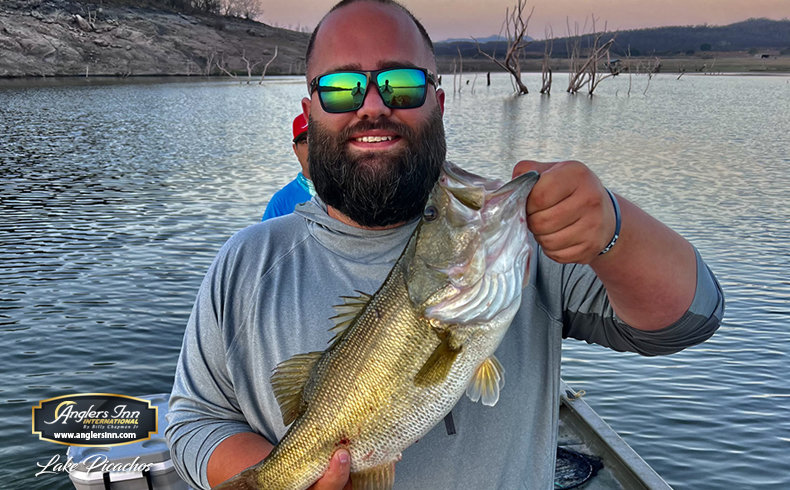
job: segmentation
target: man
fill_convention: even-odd
[[[250,227],[235,235],[221,250],[201,288],[187,328],[172,395],[168,436],[174,461],[181,475],[195,486],[214,485],[264,458],[286,430],[268,380],[274,366],[296,354],[324,349],[331,335],[326,330],[338,296],[358,290],[373,293],[385,278],[413,230],[446,155],[442,118],[445,94],[435,84],[436,65],[429,36],[408,10],[388,0],[349,0],[336,5],[314,31],[307,53],[308,98],[302,104],[309,121],[309,159],[318,197],[289,216]],[[527,201],[528,225],[539,247],[519,311],[496,354],[509,376],[497,406],[488,408],[463,398],[452,410],[456,431],[450,436],[442,423],[405,451],[395,470],[395,488],[552,488],[556,444],[562,338],[571,337],[648,355],[668,354],[707,339],[716,330],[723,311],[723,297],[713,276],[690,243],[621,197],[610,196],[596,176],[580,162],[541,163],[523,160],[514,168],[514,176],[536,168],[542,175]],[[349,459],[346,450],[338,450],[315,489],[339,489],[348,484]],[[360,76],[366,91],[361,103],[337,90],[318,91],[318,86],[333,86],[336,76],[348,81]],[[385,104],[377,85],[408,86],[394,83],[394,75],[411,78],[416,91]]]
[[[293,140],[292,147],[301,167],[301,171],[296,178],[273,195],[267,206],[263,215],[262,221],[279,216],[290,214],[294,209],[296,205],[310,200],[315,193],[310,177],[308,162],[308,149],[307,138],[308,122],[303,113],[299,113],[292,122]]]

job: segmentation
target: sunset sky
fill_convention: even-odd
[[[600,29],[606,21],[608,30],[614,30],[673,25],[696,25],[700,24],[723,25],[753,17],[766,17],[774,19],[790,18],[790,0],[553,0],[535,0],[528,3],[528,8],[535,7],[528,34],[541,39],[547,26],[551,26],[556,37],[566,34],[566,17],[582,26],[592,13],[597,17]],[[514,4],[516,0],[401,0],[424,24],[434,40],[468,36],[483,37],[499,33],[506,9]],[[336,0],[309,0],[292,2],[263,2],[262,22],[291,28],[306,27],[311,30]]]

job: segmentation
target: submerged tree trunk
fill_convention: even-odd
[[[520,57],[529,42],[525,40],[529,22],[534,11],[534,6],[527,16],[525,10],[527,0],[516,0],[516,4],[512,10],[507,9],[505,19],[503,26],[506,32],[507,44],[507,50],[503,61],[496,59],[496,53],[490,55],[482,50],[476,40],[478,52],[486,57],[511,74],[511,80],[513,81],[516,91],[519,95],[529,93],[528,89],[521,79]]]
[[[540,92],[542,94],[550,95],[552,80],[552,70],[550,64],[553,47],[553,33],[551,28],[546,28],[546,35],[544,53],[542,64],[542,86]]]
[[[608,58],[610,49],[614,41],[614,36],[601,45],[601,39],[606,33],[606,26],[602,32],[597,32],[595,27],[596,19],[592,15],[592,42],[587,57],[583,57],[581,44],[585,29],[579,30],[578,23],[575,24],[575,32],[571,34],[570,25],[567,21],[568,32],[569,72],[569,84],[566,92],[575,94],[587,85],[589,96],[593,94],[598,85],[603,79],[614,76],[613,72],[602,74],[598,71],[598,64],[604,57]]]
[[[269,66],[276,58],[278,54],[278,47],[276,44],[275,47],[274,53],[271,59],[266,63],[262,72],[261,77],[259,81],[259,85],[262,84],[266,74],[266,72]]]

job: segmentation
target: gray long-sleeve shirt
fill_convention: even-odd
[[[316,197],[291,214],[249,227],[234,235],[220,251],[202,283],[186,330],[170,402],[169,425],[166,433],[178,473],[194,487],[207,487],[206,468],[211,451],[224,439],[238,432],[255,431],[275,443],[287,432],[269,382],[273,367],[296,354],[326,349],[334,306],[342,295],[353,295],[356,290],[372,294],[379,288],[407,241],[417,222],[387,231],[360,230],[330,218]],[[653,333],[637,330],[616,319],[602,285],[589,266],[557,264],[538,251],[532,266],[519,311],[496,354],[506,371],[507,382],[495,407],[487,407],[463,397],[453,410],[456,434],[448,435],[443,423],[433,428],[425,437],[404,451],[402,460],[396,466],[395,489],[552,488],[556,448],[562,338],[571,337],[646,355],[669,354],[703,341],[714,333],[723,315],[724,299],[718,283],[697,253],[697,291],[691,307],[677,323]]]

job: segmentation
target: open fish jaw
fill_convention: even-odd
[[[503,185],[500,181],[485,179],[449,164],[445,166],[428,204],[447,202],[443,215],[450,228],[458,228],[457,233],[447,232],[448,237],[466,241],[471,245],[447,267],[432,266],[448,277],[448,288],[441,299],[425,309],[425,316],[445,323],[456,324],[482,323],[489,322],[520,299],[530,251],[526,221],[526,200],[530,189],[537,179],[537,175],[525,175]],[[474,232],[475,238],[468,237]],[[465,223],[458,227],[460,221]]]

